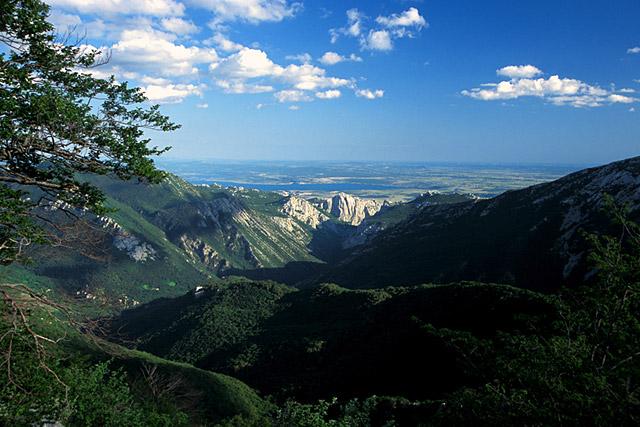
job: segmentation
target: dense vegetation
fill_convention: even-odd
[[[28,425],[47,420],[56,421],[73,426],[104,426],[192,425],[203,422],[211,423],[234,417],[241,417],[247,421],[261,417],[269,407],[250,388],[234,379],[155,357],[148,354],[129,350],[103,340],[95,334],[101,329],[93,322],[80,322],[76,312],[20,285],[4,285],[0,287],[2,296],[0,326],[0,353],[2,357],[4,381],[0,382],[0,423],[6,425]]]
[[[590,261],[597,274],[594,280],[575,288],[565,288],[557,296],[543,295],[507,286],[475,283],[352,291],[331,284],[301,291],[271,283],[240,283],[212,288],[174,300],[159,301],[125,313],[114,324],[128,337],[138,338],[140,347],[156,353],[235,375],[263,392],[274,395],[283,405],[278,416],[296,425],[381,425],[392,420],[400,425],[612,425],[635,425],[640,418],[640,353],[640,298],[640,228],[609,200],[606,208],[614,214],[621,236],[611,237],[592,235],[584,237],[592,245]]]

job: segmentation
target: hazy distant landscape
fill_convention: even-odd
[[[344,192],[365,198],[376,198],[394,201],[407,201],[427,191],[470,193],[483,198],[492,197],[507,191],[554,180],[585,167],[585,165],[528,165],[449,163],[357,162],[324,162],[284,161],[278,162],[256,161],[229,161],[217,160],[197,161],[164,159],[159,162],[159,166],[194,184],[216,184],[226,187],[232,186],[258,189],[264,191],[286,191],[310,197],[323,197],[336,192]]]

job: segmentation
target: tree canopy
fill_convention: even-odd
[[[22,252],[24,247],[34,241],[42,241],[42,235],[34,222],[36,208],[56,205],[72,209],[90,209],[98,213],[104,210],[104,196],[99,190],[82,180],[82,174],[110,174],[123,179],[138,178],[158,183],[165,175],[155,167],[152,157],[169,149],[150,146],[151,140],[145,135],[146,130],[173,131],[179,127],[159,111],[158,105],[149,105],[143,91],[111,77],[105,80],[91,75],[92,68],[104,64],[108,54],[82,44],[80,40],[69,44],[70,36],[59,36],[48,20],[49,6],[39,0],[1,0],[0,5],[0,263],[12,263]]]

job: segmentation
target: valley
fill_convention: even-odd
[[[242,0],[5,0],[0,2],[0,426],[36,427],[628,427],[640,425],[640,161],[638,1],[592,2],[536,2],[536,8],[485,2]]]
[[[640,158],[632,158],[486,199],[470,194],[427,192],[407,202],[385,202],[338,193],[325,198],[213,185],[193,185],[173,175],[155,185],[91,176],[92,182],[105,192],[113,211],[103,217],[81,212],[68,225],[73,238],[58,246],[39,245],[30,252],[33,263],[0,268],[4,282],[28,284],[34,291],[70,305],[77,314],[95,318],[100,326],[99,347],[79,334],[73,352],[90,353],[93,361],[107,361],[139,382],[150,368],[166,378],[182,378],[177,393],[190,392],[176,401],[190,412],[192,405],[204,405],[204,393],[221,394],[223,401],[194,416],[217,421],[231,414],[241,414],[241,423],[268,422],[278,405],[301,405],[309,409],[329,398],[336,399],[331,406],[345,417],[351,404],[371,419],[411,426],[423,419],[475,417],[445,410],[442,404],[466,400],[465,394],[501,375],[505,357],[520,357],[519,342],[536,345],[537,340],[556,340],[560,333],[559,323],[567,314],[557,295],[598,280],[590,263],[588,233],[617,231],[606,214],[606,203],[626,204],[628,219],[640,220]],[[67,218],[53,208],[46,211],[49,219],[66,225]],[[213,376],[203,382],[194,380],[200,372]]]

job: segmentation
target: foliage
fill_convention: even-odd
[[[150,156],[160,154],[167,150],[149,146],[150,141],[145,135],[145,130],[173,131],[178,127],[158,111],[158,106],[145,107],[146,98],[139,88],[130,88],[126,82],[117,82],[114,78],[102,79],[93,76],[89,70],[106,62],[108,55],[82,45],[78,42],[70,44],[68,38],[57,39],[52,25],[47,21],[49,6],[39,0],[7,0],[0,4],[0,183],[2,199],[0,206],[0,260],[6,263],[15,259],[24,244],[40,236],[26,214],[35,217],[34,207],[54,205],[64,208],[89,208],[97,212],[104,212],[104,196],[97,188],[81,179],[78,174],[112,174],[122,179],[137,177],[157,182],[164,178],[164,173],[156,169]],[[27,199],[22,192],[13,190],[16,185],[25,188],[36,197],[33,201]],[[19,215],[10,215],[17,210]]]
[[[527,330],[530,321],[542,327],[553,314],[553,307],[546,298],[533,293],[506,286],[469,283],[435,286],[354,291],[331,285],[300,291],[271,283],[240,282],[206,288],[197,295],[190,293],[180,298],[161,300],[122,313],[111,327],[129,340],[136,341],[140,348],[163,357],[194,363],[198,366],[237,377],[264,393],[307,402],[334,396],[341,398],[365,397],[374,393],[382,395],[400,395],[413,399],[434,398],[477,376],[477,372],[460,368],[466,362],[454,344],[456,338],[428,325],[454,329],[463,336],[477,336],[478,346],[498,330]]]
[[[85,322],[79,323],[72,312],[21,285],[4,285],[0,286],[0,349],[2,376],[0,383],[0,425],[32,425],[46,420],[72,426],[177,426],[203,423],[208,424],[237,415],[253,421],[265,408],[263,402],[245,385],[233,379],[154,357],[143,353],[131,352],[113,344],[107,343],[88,332],[96,326]]]
[[[621,229],[619,237],[589,235],[594,249],[590,257],[596,267],[597,281],[575,289],[565,289],[560,306],[562,320],[557,324],[557,334],[549,338],[538,336],[504,335],[498,343],[495,364],[489,376],[490,381],[479,388],[466,388],[452,395],[437,419],[444,425],[482,424],[487,425],[525,424],[534,425],[636,425],[640,422],[640,248],[640,234],[638,225],[628,220],[625,210],[615,206],[609,198],[608,209]]]

